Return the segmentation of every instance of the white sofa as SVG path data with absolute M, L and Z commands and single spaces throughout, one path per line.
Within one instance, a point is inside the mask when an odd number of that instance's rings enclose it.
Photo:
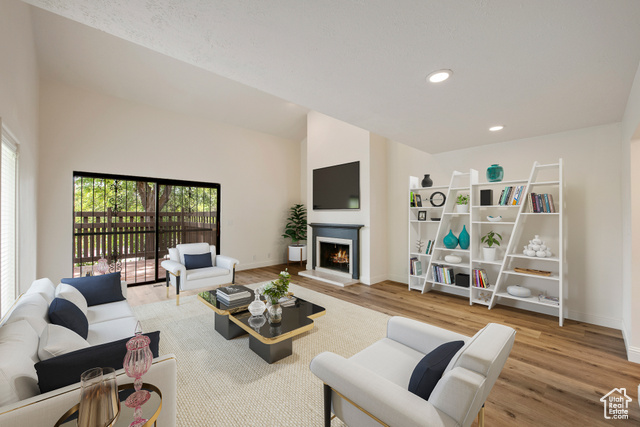
M 312 360 L 310 370 L 325 383 L 325 425 L 330 425 L 331 411 L 349 426 L 379 426 L 380 422 L 394 427 L 415 426 L 470 426 L 478 413 L 479 425 L 483 424 L 484 404 L 508 357 L 515 339 L 515 330 L 504 325 L 490 324 L 471 337 L 402 317 L 393 317 L 388 321 L 387 336 L 348 359 L 329 352 L 321 353 Z M 453 356 L 427 401 L 408 390 L 409 381 L 415 367 L 424 356 L 442 344 L 458 340 L 464 341 L 464 346 Z
M 205 243 L 191 243 L 187 244 L 180 244 L 173 248 L 169 248 L 169 260 L 162 261 L 161 265 L 166 271 L 167 299 L 169 296 L 169 285 L 176 287 L 176 304 L 179 305 L 179 301 L 180 291 L 207 288 L 211 288 L 214 286 L 233 283 L 235 282 L 235 267 L 240 262 L 236 259 L 222 255 L 217 255 L 216 246 Z M 185 266 L 185 255 L 200 255 L 198 254 L 211 253 L 212 263 L 211 267 L 187 270 Z
M 40 394 L 38 379 L 34 365 L 39 362 L 38 348 L 44 331 L 49 323 L 48 312 L 49 305 L 55 296 L 55 286 L 48 278 L 35 281 L 26 293 L 20 296 L 12 308 L 0 324 L 0 355 L 11 354 L 10 358 L 2 357 L 0 361 L 0 426 L 52 426 L 65 412 L 79 401 L 80 393 L 80 383 L 75 384 Z M 125 300 L 88 307 L 86 316 L 89 323 L 89 331 L 86 341 L 92 346 L 123 339 L 133 335 L 137 321 L 131 308 L 126 300 L 126 282 L 122 282 L 122 290 Z M 168 354 L 154 359 L 152 367 L 143 377 L 144 381 L 155 385 L 161 390 L 163 397 L 162 411 L 158 420 L 158 426 L 176 426 L 176 404 L 177 370 L 175 356 Z M 133 383 L 121 368 L 117 373 L 119 384 Z

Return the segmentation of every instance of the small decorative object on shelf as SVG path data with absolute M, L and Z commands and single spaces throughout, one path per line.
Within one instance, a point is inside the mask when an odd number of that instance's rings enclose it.
M 483 206 L 489 206 L 493 204 L 493 190 L 491 189 L 484 189 L 480 190 L 480 205 Z
M 503 167 L 498 164 L 493 164 L 487 169 L 486 174 L 487 180 L 490 182 L 501 182 L 504 176 L 504 172 Z
M 486 235 L 482 236 L 481 241 L 487 245 L 486 247 L 483 247 L 483 255 L 484 261 L 495 261 L 497 246 L 500 246 L 500 241 L 502 240 L 502 236 L 492 230 L 487 233 Z
M 128 397 L 125 401 L 125 405 L 130 408 L 134 408 L 134 421 L 129 425 L 132 427 L 144 424 L 146 420 L 142 418 L 142 411 L 141 406 L 149 400 L 151 394 L 146 390 L 141 390 L 142 386 L 142 376 L 150 369 L 153 358 L 152 352 L 149 348 L 150 338 L 142 334 L 140 322 L 137 322 L 135 336 L 126 343 L 127 352 L 123 364 L 127 376 L 134 378 L 134 384 L 135 392 Z
M 113 425 L 120 411 L 120 403 L 118 395 L 115 371 L 113 368 L 108 367 L 104 368 L 93 368 L 86 371 L 81 374 L 81 385 L 82 389 L 78 412 L 78 427 L 109 426 Z
M 431 221 L 439 221 L 442 219 L 439 217 L 431 217 L 431 219 L 430 217 Z
M 445 261 L 449 263 L 456 264 L 462 262 L 462 258 L 458 256 L 449 254 L 451 255 L 446 255 L 444 258 Z
M 418 253 L 421 253 L 424 247 L 425 242 L 423 240 L 419 239 L 418 239 L 416 243 L 416 248 Z
M 481 291 L 482 292 L 478 292 L 477 298 L 481 301 L 487 303 L 489 303 L 491 299 L 492 294 L 491 292 L 487 292 Z
M 430 197 L 430 202 L 433 207 L 440 207 L 444 205 L 446 200 L 446 197 L 444 193 L 438 191 L 433 193 L 432 193 Z
M 539 235 L 535 235 L 534 239 L 530 240 L 528 245 L 524 246 L 523 254 L 530 257 L 536 257 L 543 258 L 552 256 L 552 252 L 549 249 L 544 242 L 539 239 Z
M 525 268 L 515 267 L 514 270 L 515 272 L 534 275 L 545 276 L 551 276 L 551 271 L 538 270 Z
M 452 233 L 451 229 L 448 234 L 443 238 L 443 242 L 444 246 L 448 249 L 455 249 L 458 245 L 458 238 Z
M 457 213 L 468 213 L 469 209 L 468 210 L 469 195 L 464 195 L 460 194 L 457 196 L 456 205 L 456 209 Z
M 458 241 L 460 246 L 460 248 L 465 250 L 469 248 L 470 242 L 470 236 L 466 229 L 466 225 L 463 225 L 463 228 L 458 237 Z
M 517 285 L 507 286 L 507 292 L 511 295 L 518 297 L 524 297 L 522 298 L 530 297 L 531 295 L 531 290 L 528 288 Z
M 423 188 L 431 187 L 433 186 L 433 182 L 429 174 L 425 174 L 421 184 Z
M 419 211 L 418 214 L 418 221 L 426 221 L 427 213 L 427 211 Z
M 559 298 L 555 297 L 548 296 L 543 294 L 538 295 L 538 299 L 540 302 L 552 305 L 559 305 Z
M 491 222 L 500 222 L 502 220 L 502 216 L 496 216 L 498 217 L 491 216 L 487 216 L 487 220 Z
M 280 323 L 282 319 L 282 308 L 279 303 L 279 299 L 288 294 L 288 288 L 290 281 L 290 274 L 285 268 L 285 271 L 281 271 L 278 279 L 267 284 L 262 287 L 261 291 L 270 304 L 267 308 L 268 309 L 269 321 L 271 323 Z
M 416 193 L 414 197 L 415 199 L 415 207 L 422 207 L 422 200 L 421 195 L 417 194 Z
M 249 305 L 248 309 L 252 316 L 261 316 L 265 310 L 266 306 L 264 302 L 260 300 L 260 293 L 256 291 L 255 294 L 255 300 L 250 304 Z

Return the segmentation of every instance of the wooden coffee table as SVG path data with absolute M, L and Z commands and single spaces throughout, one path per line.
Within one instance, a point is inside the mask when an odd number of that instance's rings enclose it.
M 312 329 L 315 325 L 313 320 L 325 314 L 326 310 L 322 307 L 297 297 L 295 304 L 289 307 L 282 307 L 282 322 L 275 324 L 268 323 L 267 315 L 253 316 L 246 310 L 247 301 L 239 302 L 229 306 L 222 303 L 215 298 L 216 290 L 199 293 L 198 298 L 215 312 L 215 330 L 228 340 L 249 333 L 249 348 L 270 364 L 292 354 L 292 338 Z M 253 291 L 252 296 L 248 302 L 254 301 Z

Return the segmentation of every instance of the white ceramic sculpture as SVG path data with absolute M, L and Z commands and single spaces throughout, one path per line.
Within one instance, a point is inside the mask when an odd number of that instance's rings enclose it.
M 453 264 L 457 264 L 461 262 L 462 260 L 462 258 L 458 256 L 454 255 L 446 255 L 444 259 L 445 259 L 445 261 Z
M 507 286 L 507 292 L 511 295 L 519 297 L 527 297 L 531 296 L 531 290 L 527 288 L 517 285 Z
M 530 240 L 528 245 L 524 245 L 523 254 L 530 257 L 536 257 L 543 258 L 552 256 L 551 252 L 544 242 L 540 240 L 539 235 L 535 235 L 534 239 Z

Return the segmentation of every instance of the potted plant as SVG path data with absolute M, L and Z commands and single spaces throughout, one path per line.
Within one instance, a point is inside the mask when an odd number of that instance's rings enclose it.
M 481 237 L 481 241 L 488 246 L 483 247 L 483 255 L 484 261 L 494 261 L 496 257 L 497 246 L 500 246 L 500 242 L 502 239 L 501 235 L 490 230 L 487 234 Z
M 305 261 L 307 258 L 307 250 L 306 245 L 298 242 L 306 239 L 307 228 L 306 209 L 303 204 L 296 204 L 290 208 L 289 216 L 285 227 L 285 231 L 282 237 L 291 238 L 292 243 L 288 248 L 288 261 Z
M 279 303 L 280 299 L 288 294 L 288 288 L 290 281 L 290 274 L 285 268 L 285 271 L 281 271 L 277 280 L 273 281 L 261 287 L 259 292 L 266 298 L 269 303 L 268 307 L 267 307 L 270 323 L 280 323 L 282 316 L 282 309 Z
M 468 209 L 469 195 L 464 195 L 460 194 L 457 196 L 456 205 L 456 209 L 458 213 L 467 213 Z

